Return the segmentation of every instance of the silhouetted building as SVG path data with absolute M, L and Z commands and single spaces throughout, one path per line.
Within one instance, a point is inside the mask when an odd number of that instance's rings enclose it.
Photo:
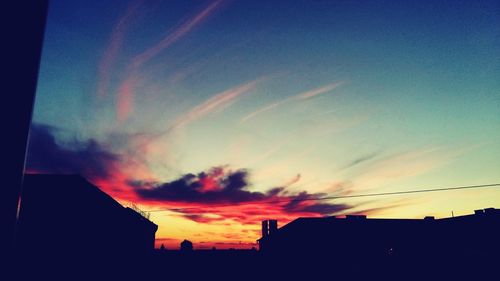
M 192 242 L 188 240 L 185 240 L 180 243 L 180 250 L 185 252 L 189 252 L 193 250 L 193 244 Z
M 331 217 L 315 218 L 299 218 L 272 232 L 267 223 L 263 223 L 263 236 L 258 240 L 260 251 L 265 255 L 294 259 L 300 257 L 304 260 L 328 256 L 328 262 L 345 262 L 359 263 L 360 258 L 377 262 L 396 257 L 400 260 L 415 261 L 415 260 L 440 263 L 464 259 L 487 260 L 497 256 L 500 250 L 500 209 L 489 208 L 484 210 L 477 210 L 475 214 L 462 216 L 439 219 L 432 217 L 426 217 L 422 219 L 370 219 L 365 216 L 359 216 L 349 215 L 344 218 Z
M 82 256 L 86 255 L 95 257 L 118 256 L 128 256 L 147 253 L 153 250 L 157 225 L 153 223 L 130 208 L 125 208 L 108 195 L 82 177 L 74 175 L 54 175 L 26 174 L 24 180 L 18 227 L 17 243 L 19 251 L 26 256 L 50 254 L 61 256 Z

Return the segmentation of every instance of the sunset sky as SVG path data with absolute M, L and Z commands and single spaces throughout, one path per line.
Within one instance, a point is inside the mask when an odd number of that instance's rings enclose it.
M 192 240 L 196 248 L 251 248 L 260 236 L 260 220 L 277 218 L 279 227 L 300 216 L 321 216 L 365 213 L 370 217 L 422 218 L 427 215 L 442 217 L 472 213 L 475 208 L 500 207 L 500 187 L 392 196 L 317 200 L 322 197 L 500 183 L 500 5 L 498 1 L 207 1 L 74 1 L 52 0 L 49 9 L 26 166 L 27 172 L 81 174 L 123 204 L 134 204 L 144 210 L 152 210 L 150 219 L 158 225 L 157 244 L 176 249 L 183 239 Z

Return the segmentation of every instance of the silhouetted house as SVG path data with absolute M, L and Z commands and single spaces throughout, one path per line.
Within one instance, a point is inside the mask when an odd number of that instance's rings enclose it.
M 124 207 L 108 195 L 82 177 L 73 175 L 43 175 L 25 174 L 19 219 L 17 241 L 19 251 L 27 256 L 47 254 L 69 256 L 89 255 L 97 257 L 116 256 L 120 255 L 124 257 L 147 253 L 153 250 L 157 225 L 153 223 L 132 209 Z
M 327 257 L 330 264 L 336 262 L 359 263 L 360 259 L 374 261 L 379 261 L 396 257 L 400 260 L 415 260 L 425 257 L 427 261 L 443 262 L 443 260 L 474 259 L 490 259 L 497 256 L 500 250 L 500 209 L 489 208 L 484 210 L 478 210 L 472 215 L 438 219 L 427 217 L 423 219 L 370 219 L 365 216 L 357 216 L 349 215 L 344 218 L 331 217 L 315 218 L 299 218 L 276 230 L 269 231 L 267 221 L 263 222 L 262 228 L 263 236 L 258 240 L 260 251 L 265 255 L 294 259 L 300 257 L 304 260 L 320 257 Z
M 184 252 L 189 252 L 193 250 L 193 244 L 192 242 L 188 240 L 185 240 L 180 243 L 180 250 Z

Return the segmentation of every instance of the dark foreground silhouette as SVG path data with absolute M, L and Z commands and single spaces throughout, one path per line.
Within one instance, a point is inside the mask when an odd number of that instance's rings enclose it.
M 10 269 L 19 280 L 50 278 L 71 280 L 75 279 L 148 280 L 193 280 L 201 278 L 231 280 L 250 279 L 267 280 L 271 279 L 336 280 L 384 279 L 396 280 L 419 279 L 431 280 L 440 279 L 499 280 L 500 220 L 500 210 L 491 208 L 477 211 L 471 215 L 441 219 L 372 219 L 360 216 L 313 218 L 300 218 L 280 228 L 275 220 L 261 222 L 263 236 L 258 241 L 260 250 L 197 250 L 190 241 L 183 241 L 181 251 L 153 250 L 154 238 L 157 226 L 133 210 L 123 207 L 113 199 L 79 176 L 26 175 L 18 225 L 17 251 Z

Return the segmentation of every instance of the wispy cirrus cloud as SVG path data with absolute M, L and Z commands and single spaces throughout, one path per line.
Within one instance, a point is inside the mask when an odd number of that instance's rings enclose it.
M 133 109 L 133 95 L 137 80 L 136 76 L 129 76 L 121 85 L 118 91 L 116 111 L 118 121 L 124 121 L 131 113 Z
M 287 187 L 288 187 L 300 181 L 301 177 L 301 174 L 300 173 L 298 174 L 289 181 L 282 186 Z
M 260 114 L 273 109 L 281 105 L 290 101 L 292 99 L 287 99 L 269 105 L 261 108 L 249 114 L 242 118 L 241 123 L 245 122 L 251 119 Z
M 357 166 L 361 164 L 369 161 L 375 158 L 380 155 L 380 152 L 371 152 L 373 153 L 366 154 L 358 157 L 352 160 L 347 164 L 338 170 L 342 170 L 351 168 Z
M 175 28 L 167 35 L 155 45 L 145 50 L 134 57 L 127 69 L 128 74 L 126 79 L 122 81 L 121 86 L 119 87 L 117 107 L 117 120 L 122 121 L 126 120 L 134 110 L 134 103 L 135 93 L 134 89 L 136 80 L 135 77 L 139 76 L 140 69 L 143 65 L 191 32 L 202 24 L 208 18 L 215 13 L 224 1 L 222 0 L 218 0 L 211 3 L 200 11 L 180 24 L 177 28 Z M 116 37 L 120 40 L 120 35 Z
M 258 83 L 263 78 L 260 78 L 232 88 L 226 90 L 222 92 L 216 94 L 204 102 L 198 105 L 193 108 L 187 113 L 183 115 L 176 119 L 172 126 L 167 130 L 169 131 L 184 126 L 194 121 L 206 116 L 211 113 L 219 111 L 229 106 L 233 103 L 240 97 L 244 94 L 249 92 L 255 89 Z
M 361 158 L 356 159 L 347 166 L 351 169 L 353 169 L 351 178 L 357 189 L 362 190 L 378 188 L 391 183 L 407 179 L 430 172 L 443 166 L 453 161 L 459 154 L 464 153 L 460 149 L 452 151 L 449 147 L 441 146 L 429 146 L 386 155 L 376 154 L 371 154 Z
M 172 132 L 209 115 L 224 110 L 238 100 L 242 96 L 256 89 L 259 82 L 267 78 L 264 76 L 212 95 L 212 96 L 203 102 L 193 107 L 192 109 L 176 118 L 173 123 L 168 126 L 166 130 L 153 133 L 124 136 L 127 141 L 127 145 L 131 146 L 135 152 L 128 156 L 132 159 L 154 155 L 154 157 L 163 157 L 161 161 L 174 162 L 174 157 L 166 147 L 166 141 L 163 137 Z M 132 105 L 129 102 L 129 97 L 138 78 L 131 76 L 122 86 L 119 96 L 117 112 L 120 120 L 124 120 L 129 112 L 130 113 Z
M 166 36 L 160 41 L 155 45 L 139 54 L 133 58 L 131 67 L 136 68 L 142 65 L 161 52 L 179 40 L 201 24 L 216 11 L 218 7 L 220 7 L 223 1 L 222 0 L 218 0 L 213 2 L 192 17 L 188 19 Z
M 337 83 L 332 83 L 321 87 L 309 90 L 288 98 L 268 105 L 248 114 L 241 119 L 241 124 L 265 112 L 269 111 L 278 107 L 282 105 L 293 101 L 297 101 L 310 99 L 320 95 L 325 94 L 333 90 L 344 83 L 342 82 L 335 82 Z
M 296 99 L 301 100 L 308 99 L 327 93 L 333 90 L 342 84 L 344 83 L 342 82 L 338 82 L 330 84 L 324 86 L 307 91 L 300 94 L 294 97 Z
M 125 13 L 120 18 L 114 27 L 111 34 L 108 46 L 106 48 L 103 56 L 99 64 L 98 71 L 98 78 L 97 93 L 100 98 L 107 94 L 110 80 L 110 73 L 117 57 L 120 49 L 122 46 L 130 25 L 136 17 L 140 8 L 144 5 L 144 0 L 133 2 L 127 9 Z

